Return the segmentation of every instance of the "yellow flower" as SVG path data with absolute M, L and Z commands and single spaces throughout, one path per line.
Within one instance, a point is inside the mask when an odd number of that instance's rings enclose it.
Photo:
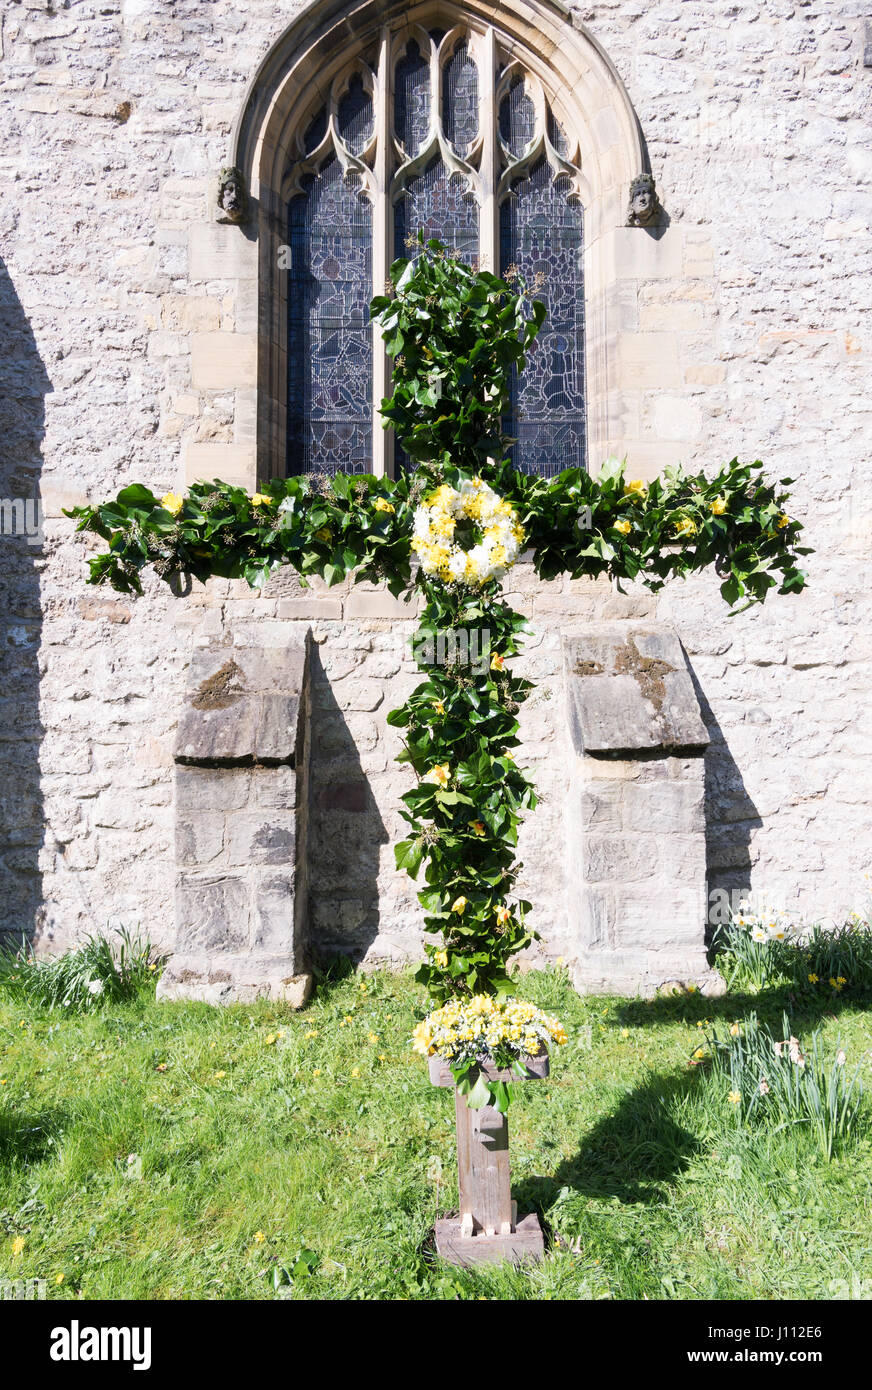
M 777 519 L 776 523 L 777 529 L 783 529 L 790 524 L 790 519 L 787 514 L 781 513 Z
M 265 1234 L 260 1230 L 255 1233 L 253 1238 L 256 1243 L 260 1244 L 265 1241 Z
M 356 1067 L 352 1069 L 351 1074 L 352 1078 L 359 1078 L 361 1073 L 360 1072 L 360 1068 Z
M 251 499 L 252 505 L 256 507 L 261 506 L 267 506 L 272 504 L 273 499 L 268 494 L 254 493 Z
M 676 537 L 692 536 L 697 533 L 697 528 L 695 523 L 690 517 L 684 516 L 676 523 L 675 534 Z
M 467 898 L 461 894 L 452 904 L 451 911 L 462 916 L 467 905 Z
M 629 1029 L 623 1028 L 621 1031 L 621 1035 L 624 1039 L 629 1037 Z
M 310 1029 L 305 1032 L 305 1036 L 307 1039 L 312 1038 L 317 1038 L 319 1034 L 318 1030 L 314 1029 Z
M 713 515 L 720 516 L 726 512 L 727 508 L 727 499 L 723 496 L 719 496 L 714 499 L 710 505 L 710 510 Z
M 506 924 L 510 919 L 510 910 L 504 906 L 498 906 L 494 908 L 498 923 L 502 925 Z
M 368 1035 L 368 1040 L 371 1044 L 375 1044 L 378 1040 L 378 1034 L 371 1032 Z
M 498 653 L 494 653 L 491 659 L 490 665 L 490 669 L 498 671 L 502 671 L 504 666 L 504 656 Z
M 731 1104 L 739 1104 L 741 1100 L 741 1096 L 740 1093 L 731 1090 L 729 1093 L 728 1098 Z
M 64 1281 L 66 1275 L 62 1272 L 56 1276 L 55 1281 L 56 1285 L 61 1285 Z
M 25 1247 L 26 1242 L 24 1237 L 18 1236 L 13 1239 L 12 1244 L 12 1254 L 15 1258 L 21 1255 Z
M 730 1027 L 729 1031 L 731 1036 L 738 1036 L 740 1032 L 740 1026 L 738 1022 L 734 1022 Z
M 445 708 L 444 703 L 440 698 L 432 702 L 432 706 L 440 716 L 445 716 Z
M 269 1033 L 265 1039 L 265 1043 L 267 1046 L 272 1045 L 276 1042 L 276 1038 L 275 1034 Z
M 614 529 L 618 531 L 621 534 L 626 536 L 631 530 L 631 524 L 629 520 L 625 519 L 619 519 L 613 523 Z
M 185 499 L 181 496 L 172 492 L 168 492 L 161 497 L 161 506 L 175 517 L 181 511 Z
M 624 491 L 624 495 L 629 497 L 634 501 L 639 500 L 645 496 L 647 492 L 647 487 L 641 478 L 626 483 Z
M 448 953 L 444 950 L 440 950 L 435 953 L 434 959 L 438 966 L 443 969 L 446 969 L 448 965 Z
M 815 984 L 819 982 L 819 976 L 815 973 L 809 973 L 807 977 L 809 983 Z
M 332 532 L 330 528 L 324 527 L 315 532 L 315 538 L 324 543 L 329 543 L 332 539 Z
M 379 497 L 374 500 L 373 506 L 375 510 L 380 512 L 392 514 L 395 513 L 395 507 L 384 498 Z
M 319 1077 L 322 1073 L 320 1068 L 314 1069 L 312 1074 L 314 1078 Z
M 830 977 L 829 982 L 830 986 L 836 990 L 840 991 L 842 987 L 841 980 L 834 977 Z
M 224 1079 L 227 1074 L 225 1070 L 219 1070 L 214 1073 L 214 1078 L 212 1079 L 219 1080 Z
M 423 781 L 433 783 L 443 788 L 446 787 L 449 781 L 451 772 L 450 766 L 447 762 L 446 764 L 436 765 L 426 774 Z
M 483 822 L 479 820 L 475 820 L 469 823 L 471 827 L 476 834 L 481 837 L 486 834 L 486 828 Z

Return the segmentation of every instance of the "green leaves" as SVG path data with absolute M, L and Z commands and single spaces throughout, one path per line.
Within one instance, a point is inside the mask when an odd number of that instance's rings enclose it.
M 422 869 L 425 882 L 418 896 L 425 915 L 425 930 L 440 940 L 427 948 L 427 961 L 416 977 L 440 1003 L 453 995 L 512 993 L 513 985 L 507 962 L 533 938 L 524 923 L 529 903 L 508 904 L 519 867 L 514 858 L 521 815 L 536 802 L 533 786 L 509 755 L 518 742 L 516 713 L 532 686 L 506 669 L 492 669 L 493 657 L 508 658 L 518 650 L 526 621 L 499 598 L 495 585 L 477 592 L 454 591 L 429 582 L 424 586 L 429 598 L 412 645 L 424 678 L 401 708 L 390 712 L 388 722 L 407 731 L 400 760 L 410 764 L 421 781 L 402 797 L 403 815 L 413 832 L 396 850 L 396 865 L 417 878 Z M 436 766 L 445 785 L 427 779 Z
M 489 1080 L 475 1063 L 466 1062 L 455 1065 L 449 1064 L 458 1091 L 466 1100 L 467 1108 L 480 1109 L 491 1104 L 503 1115 L 507 1114 L 513 1095 L 512 1084 L 500 1079 Z M 525 1078 L 527 1072 L 519 1065 L 518 1074 Z
M 395 359 L 392 396 L 382 402 L 381 412 L 385 425 L 392 425 L 408 454 L 427 468 L 459 466 L 478 472 L 504 453 L 503 418 L 507 412 L 513 371 L 520 370 L 545 317 L 544 304 L 531 301 L 524 283 L 510 284 L 487 272 L 477 271 L 452 257 L 438 241 L 418 239 L 422 250 L 415 260 L 399 259 L 391 268 L 394 296 L 377 296 L 371 303 L 371 315 L 382 330 L 386 351 Z

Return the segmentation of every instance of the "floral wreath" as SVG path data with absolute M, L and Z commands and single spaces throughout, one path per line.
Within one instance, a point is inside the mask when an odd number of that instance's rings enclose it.
M 500 580 L 515 562 L 524 543 L 525 533 L 514 508 L 479 477 L 461 482 L 459 489 L 443 484 L 430 493 L 415 510 L 412 549 L 419 559 L 425 574 L 437 577 L 449 585 L 483 585 L 492 580 Z M 464 542 L 472 544 L 465 549 Z

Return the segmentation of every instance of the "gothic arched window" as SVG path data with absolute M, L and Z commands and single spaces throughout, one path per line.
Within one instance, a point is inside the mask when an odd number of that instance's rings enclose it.
M 392 260 L 408 253 L 419 229 L 443 241 L 464 259 L 505 273 L 515 265 L 549 308 L 546 326 L 515 389 L 506 431 L 518 440 L 511 450 L 517 467 L 541 475 L 584 464 L 585 436 L 581 188 L 578 143 L 564 127 L 542 80 L 507 50 L 492 28 L 425 29 L 408 25 L 363 50 L 332 78 L 327 96 L 313 101 L 294 138 L 285 187 L 291 260 L 287 290 L 287 465 L 289 473 L 389 471 L 403 463 L 378 418 L 379 399 L 390 392 L 388 363 L 368 317 L 368 299 L 383 290 Z

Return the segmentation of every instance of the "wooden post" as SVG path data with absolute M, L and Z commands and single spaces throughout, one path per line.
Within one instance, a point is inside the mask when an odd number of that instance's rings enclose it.
M 511 1234 L 513 1227 L 511 1205 L 507 1118 L 489 1105 L 477 1110 L 468 1108 L 464 1097 L 456 1090 L 455 1098 L 458 1175 L 461 1230 L 464 1236 L 472 1236 L 481 1232 L 488 1236 Z
M 467 1107 L 466 1098 L 457 1091 L 449 1068 L 440 1058 L 430 1058 L 430 1077 L 434 1085 L 454 1088 L 457 1143 L 459 1215 L 436 1220 L 435 1231 L 437 1254 L 450 1262 L 466 1266 L 482 1262 L 538 1260 L 544 1256 L 544 1241 L 538 1217 L 532 1213 L 519 1220 L 511 1194 L 507 1117 L 491 1106 L 474 1109 Z M 548 1074 L 548 1056 L 528 1058 L 527 1079 L 538 1079 Z M 511 1075 L 488 1066 L 484 1071 L 489 1079 L 512 1080 Z

